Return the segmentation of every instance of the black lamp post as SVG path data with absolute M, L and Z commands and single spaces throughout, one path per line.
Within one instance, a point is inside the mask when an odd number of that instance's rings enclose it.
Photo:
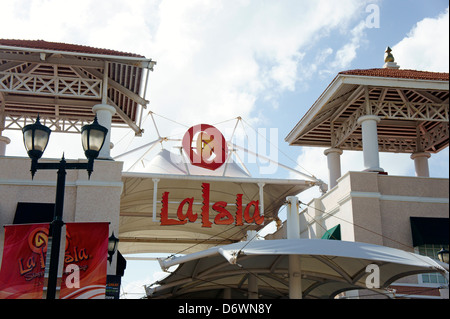
M 444 248 L 442 248 L 437 254 L 440 261 L 445 263 L 449 263 L 449 251 Z
M 48 143 L 51 130 L 47 127 L 41 124 L 38 116 L 34 124 L 27 125 L 22 129 L 23 133 L 24 143 L 29 156 L 32 160 L 31 169 L 32 179 L 38 169 L 57 170 L 57 178 L 54 217 L 51 226 L 51 231 L 52 237 L 50 251 L 50 256 L 49 275 L 47 289 L 47 299 L 55 299 L 56 295 L 57 280 L 61 234 L 61 229 L 64 223 L 62 219 L 63 215 L 64 193 L 65 188 L 66 170 L 73 169 L 86 169 L 88 173 L 89 179 L 93 169 L 94 159 L 98 157 L 99 152 L 103 145 L 108 130 L 104 127 L 98 124 L 96 117 L 92 124 L 83 126 L 81 130 L 82 143 L 85 154 L 88 159 L 88 163 L 66 163 L 64 155 L 59 163 L 38 163 L 44 152 Z
M 119 242 L 119 240 L 116 236 L 115 238 L 114 231 L 111 236 L 108 239 L 108 260 L 111 265 L 112 259 L 112 258 L 117 249 L 118 244 Z

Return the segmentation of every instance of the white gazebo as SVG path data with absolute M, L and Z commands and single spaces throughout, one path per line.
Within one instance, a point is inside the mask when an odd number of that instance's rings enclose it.
M 11 140 L 2 133 L 6 130 L 20 130 L 26 125 L 34 122 L 38 114 L 42 123 L 56 132 L 71 133 L 79 133 L 82 126 L 91 122 L 95 113 L 100 124 L 108 128 L 115 127 L 128 127 L 137 135 L 142 135 L 142 114 L 149 102 L 145 97 L 148 77 L 156 62 L 141 55 L 74 44 L 52 42 L 40 40 L 28 40 L 0 39 L 0 156 L 5 155 L 5 149 Z M 99 158 L 110 158 L 110 134 L 108 134 Z
M 379 160 L 379 152 L 409 153 L 414 161 L 417 176 L 429 177 L 428 158 L 449 146 L 449 73 L 443 73 L 402 69 L 395 63 L 388 47 L 385 67 L 379 68 L 343 71 L 339 73 L 285 139 L 290 145 L 299 146 L 326 147 L 325 153 L 328 161 L 330 190 L 337 184 L 336 180 L 341 176 L 340 165 L 340 156 L 344 150 L 357 150 L 363 152 L 365 171 L 385 173 Z

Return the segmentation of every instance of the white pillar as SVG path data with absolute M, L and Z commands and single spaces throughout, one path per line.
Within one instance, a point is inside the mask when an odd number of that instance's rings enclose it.
M 223 299 L 231 299 L 231 288 L 224 288 L 223 295 Z
M 307 210 L 309 216 L 314 216 L 314 221 L 316 222 L 312 225 L 315 236 L 317 239 L 321 239 L 323 237 L 326 228 L 325 223 L 323 216 L 325 213 L 324 214 L 324 209 L 325 209 L 322 202 L 320 198 L 314 198 L 308 207 Z
M 301 261 L 299 255 L 289 255 L 289 299 L 302 299 L 301 268 Z M 299 202 L 296 196 L 290 196 L 286 198 L 288 203 L 287 216 L 286 224 L 287 226 L 287 239 L 300 239 L 300 233 Z
M 360 124 L 362 128 L 362 132 L 363 152 L 365 171 L 376 172 L 383 172 L 384 170 L 380 167 L 379 162 L 378 140 L 377 131 L 377 124 L 380 120 L 379 116 L 371 115 L 366 115 L 358 118 L 358 124 Z
M 449 287 L 447 286 L 448 287 L 443 287 L 439 288 L 440 295 L 441 299 L 449 299 Z
M 112 159 L 110 155 L 110 137 L 111 133 L 112 117 L 116 111 L 114 107 L 110 105 L 106 104 L 98 104 L 93 107 L 93 111 L 96 113 L 97 117 L 98 123 L 108 129 L 108 132 L 103 146 L 98 157 L 100 159 Z
M 336 148 L 329 148 L 324 151 L 324 155 L 328 156 L 327 157 L 327 161 L 329 174 L 329 187 L 330 189 L 337 185 L 337 179 L 341 177 L 341 171 L 340 156 L 344 152 L 340 149 Z
M 288 196 L 286 199 L 288 204 L 287 211 L 287 218 L 286 222 L 287 228 L 287 239 L 298 239 L 300 238 L 299 209 L 299 202 L 296 196 Z
M 0 156 L 5 156 L 6 154 L 6 147 L 11 141 L 8 137 L 4 136 L 2 136 L 2 133 L 5 127 L 5 117 L 4 113 L 5 111 L 5 101 L 3 97 L 0 92 L 1 101 L 0 102 Z
M 264 192 L 263 188 L 265 184 L 266 183 L 260 182 L 258 183 L 259 191 L 259 197 L 260 215 L 263 216 L 264 216 Z
M 415 152 L 409 157 L 414 160 L 416 176 L 421 177 L 429 177 L 429 171 L 428 158 L 430 158 L 431 154 L 427 152 Z
M 258 286 L 257 279 L 256 275 L 252 274 L 249 274 L 248 277 L 248 299 L 258 299 Z
M 160 180 L 161 179 L 154 178 L 152 180 L 154 184 L 153 193 L 152 212 L 153 216 L 152 217 L 153 222 L 157 222 L 157 216 L 156 218 L 157 212 L 156 213 L 157 208 L 157 204 L 158 200 L 157 197 L 158 183 Z
M 302 299 L 302 286 L 301 279 L 302 281 L 301 267 L 301 263 L 300 256 L 298 255 L 289 255 L 289 298 L 292 299 Z
M 8 137 L 0 135 L 0 156 L 5 156 L 6 152 L 6 146 L 10 143 L 10 139 Z

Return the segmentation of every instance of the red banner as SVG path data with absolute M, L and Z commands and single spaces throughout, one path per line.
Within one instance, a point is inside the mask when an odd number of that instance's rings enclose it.
M 60 294 L 60 299 L 92 299 L 105 297 L 107 269 L 107 255 L 109 227 L 109 223 L 66 223 L 66 232 L 64 266 Z M 49 233 L 49 224 L 26 224 L 22 225 L 5 225 L 5 237 L 2 261 L 0 272 L 0 299 L 42 299 L 44 286 L 45 261 L 47 254 L 47 245 Z
M 109 227 L 109 223 L 66 223 L 66 241 L 64 261 L 64 268 L 61 285 L 60 299 L 104 299 L 105 295 L 107 271 L 107 258 Z
M 26 224 L 22 225 L 9 225 L 5 226 L 5 235 L 4 246 L 0 276 L 0 299 L 42 299 L 44 283 L 45 261 L 49 229 L 49 224 Z

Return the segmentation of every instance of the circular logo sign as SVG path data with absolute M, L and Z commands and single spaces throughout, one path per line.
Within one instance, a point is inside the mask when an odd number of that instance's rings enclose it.
M 182 146 L 189 158 L 191 163 L 196 166 L 211 170 L 215 170 L 222 166 L 225 162 L 228 154 L 228 150 L 226 140 L 219 130 L 213 126 L 206 124 L 199 124 L 188 129 L 183 138 L 182 142 Z

